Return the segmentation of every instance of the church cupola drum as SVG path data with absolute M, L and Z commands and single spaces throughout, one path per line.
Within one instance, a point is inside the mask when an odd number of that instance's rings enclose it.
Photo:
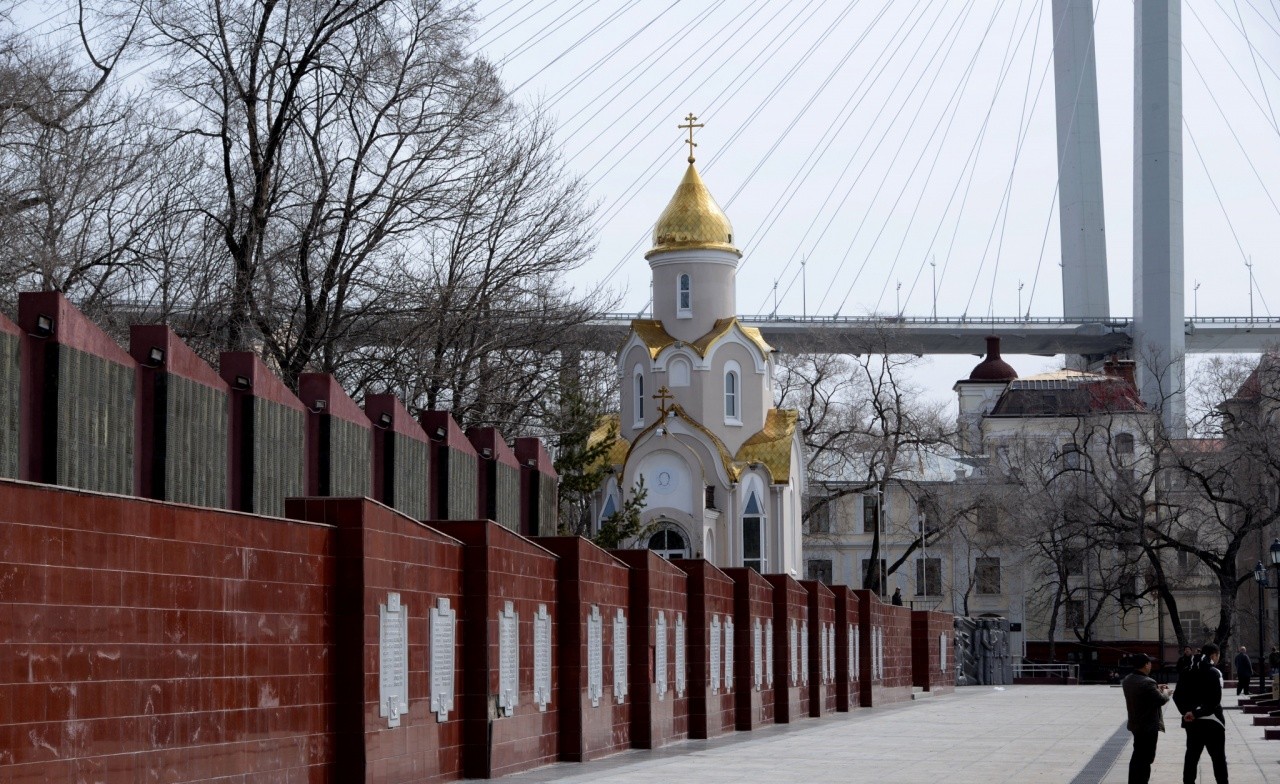
M 734 244 L 733 227 L 703 181 L 695 165 L 693 130 L 703 126 L 690 114 L 681 128 L 689 130 L 688 167 L 673 196 L 655 224 L 652 247 L 646 254 L 653 276 L 653 313 L 655 320 L 662 322 L 673 337 L 691 341 L 707 333 L 717 320 L 736 316 L 736 270 L 742 254 Z
M 734 244 L 733 227 L 695 169 L 693 129 L 702 127 L 691 114 L 680 128 L 688 131 L 689 166 L 654 228 L 653 246 L 646 254 L 653 278 L 652 318 L 635 319 L 618 355 L 620 412 L 601 425 L 594 440 L 616 433 L 616 440 L 605 458 L 612 469 L 596 496 L 594 527 L 602 524 L 643 481 L 647 493 L 642 520 L 654 528 L 645 541 L 632 543 L 669 556 L 705 557 L 717 566 L 747 566 L 763 572 L 791 572 L 802 567 L 800 524 L 804 467 L 795 411 L 773 408 L 773 351 L 757 329 L 740 324 L 736 316 L 735 276 L 742 254 Z

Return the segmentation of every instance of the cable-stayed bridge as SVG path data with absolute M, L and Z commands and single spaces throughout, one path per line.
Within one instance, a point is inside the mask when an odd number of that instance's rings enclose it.
M 773 348 L 789 353 L 820 352 L 851 353 L 982 354 L 985 336 L 998 334 L 1004 354 L 1071 355 L 1101 358 L 1113 354 L 1141 357 L 1143 347 L 1135 344 L 1133 318 L 1122 317 L 1068 319 L 1058 318 L 962 318 L 895 316 L 796 316 L 768 314 L 739 316 L 746 326 L 757 327 Z M 1240 316 L 1198 316 L 1184 320 L 1185 347 L 1188 353 L 1258 353 L 1280 345 L 1280 318 Z M 625 337 L 632 319 L 645 316 L 629 313 L 610 313 L 583 326 L 591 347 L 607 352 L 616 349 Z

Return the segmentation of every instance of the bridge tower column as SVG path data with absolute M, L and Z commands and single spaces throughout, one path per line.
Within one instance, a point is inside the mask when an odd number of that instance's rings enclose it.
M 1093 10 L 1092 0 L 1053 0 L 1054 65 L 1055 77 L 1063 313 L 1066 319 L 1104 319 L 1110 316 L 1105 235 Z
M 1134 251 L 1133 263 L 1134 339 L 1141 395 L 1148 405 L 1161 405 L 1163 423 L 1175 437 L 1185 434 L 1185 337 L 1181 61 L 1181 0 L 1135 0 Z

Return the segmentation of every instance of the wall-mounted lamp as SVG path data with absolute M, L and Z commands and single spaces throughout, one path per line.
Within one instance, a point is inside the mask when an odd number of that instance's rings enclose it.
M 163 364 L 165 359 L 165 350 L 159 347 L 153 346 L 149 349 L 148 356 L 148 360 L 151 366 L 157 367 Z
M 435 434 L 438 439 L 444 439 L 446 435 L 446 430 L 442 427 L 436 427 Z
M 312 412 L 318 414 L 324 412 L 327 408 L 327 399 L 317 399 L 313 405 Z
M 378 416 L 378 424 L 384 428 L 388 428 L 391 426 L 393 419 L 391 414 L 384 412 Z
M 52 318 L 46 315 L 41 314 L 36 317 L 35 336 L 44 338 L 52 335 L 54 327 L 54 322 Z
M 240 390 L 247 390 L 251 388 L 252 384 L 249 377 L 242 375 L 235 375 L 233 382 L 233 388 Z
M 486 459 L 491 459 L 493 455 L 492 449 L 487 447 L 481 449 L 481 455 Z

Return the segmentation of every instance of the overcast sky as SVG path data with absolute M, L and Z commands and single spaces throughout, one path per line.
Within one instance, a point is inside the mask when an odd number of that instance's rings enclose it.
M 1050 0 L 822 2 L 818 0 L 611 0 L 481 0 L 478 47 L 497 63 L 523 100 L 543 105 L 558 124 L 566 156 L 602 206 L 595 257 L 573 279 L 578 285 L 605 279 L 623 293 L 626 310 L 644 309 L 649 297 L 648 232 L 682 175 L 687 150 L 677 126 L 690 111 L 707 126 L 697 132 L 699 170 L 731 220 L 744 257 L 737 281 L 740 313 L 772 312 L 791 314 L 931 313 L 936 269 L 938 315 L 1000 316 L 1061 314 Z M 1255 314 L 1280 316 L 1280 123 L 1280 7 L 1271 0 L 1185 0 L 1183 39 L 1186 314 L 1244 315 L 1249 312 L 1248 256 L 1253 260 Z M 1132 314 L 1133 4 L 1128 0 L 1099 0 L 1095 11 L 1111 312 Z M 974 363 L 964 358 L 938 361 L 932 384 L 944 385 Z M 1014 362 L 1024 374 L 1058 363 L 1040 358 Z

